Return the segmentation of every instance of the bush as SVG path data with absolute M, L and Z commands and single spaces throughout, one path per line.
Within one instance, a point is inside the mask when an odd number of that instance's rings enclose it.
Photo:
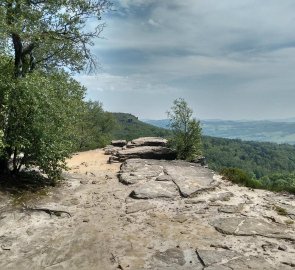
M 244 171 L 240 169 L 236 168 L 225 168 L 220 171 L 220 174 L 226 178 L 228 180 L 234 182 L 232 183 L 240 184 L 247 187 L 256 188 L 263 188 L 261 182 L 251 177 L 251 175 Z
M 19 80 L 11 80 L 10 76 L 0 77 L 0 86 L 3 103 L 0 109 L 1 121 L 1 130 L 3 134 L 4 151 L 0 155 L 2 170 L 6 169 L 14 174 L 18 174 L 22 167 L 28 168 L 34 166 L 38 167 L 41 171 L 53 179 L 57 178 L 62 170 L 65 166 L 65 159 L 70 155 L 73 144 L 73 131 L 71 127 L 76 120 L 80 109 L 82 107 L 85 90 L 79 83 L 74 80 L 65 72 L 53 72 L 49 74 L 39 71 L 37 71 Z M 0 66 L 3 73 L 5 70 Z

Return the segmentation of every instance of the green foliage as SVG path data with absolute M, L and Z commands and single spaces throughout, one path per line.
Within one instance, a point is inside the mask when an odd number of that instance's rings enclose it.
M 193 111 L 188 107 L 188 105 L 184 99 L 175 100 L 170 112 L 168 112 L 172 134 L 170 141 L 171 146 L 177 151 L 178 157 L 179 159 L 188 160 L 192 160 L 201 154 L 201 130 L 199 121 L 196 121 L 196 119 L 192 118 Z
M 257 187 L 274 191 L 287 191 L 295 193 L 295 146 L 284 144 L 281 145 L 273 143 L 251 142 L 247 142 L 239 140 L 235 140 L 209 137 L 203 137 L 203 149 L 210 168 L 217 171 L 220 171 L 225 168 L 238 168 L 246 172 L 247 174 L 255 183 L 247 186 L 255 188 Z M 256 185 L 256 181 L 259 181 L 259 185 Z
M 85 150 L 93 149 L 103 147 L 110 142 L 112 136 L 112 132 L 116 126 L 116 120 L 111 113 L 105 112 L 102 107 L 102 104 L 98 102 L 93 102 L 89 101 L 84 104 L 83 108 L 80 112 L 79 119 L 74 127 L 75 131 L 75 143 L 74 150 L 78 151 Z
M 56 178 L 65 164 L 65 158 L 68 157 L 72 148 L 72 139 L 73 135 L 71 126 L 76 120 L 79 113 L 79 109 L 83 104 L 82 100 L 85 92 L 83 87 L 64 72 L 53 72 L 50 74 L 36 71 L 19 80 L 11 80 L 8 74 L 6 78 L 2 77 L 0 81 L 1 94 L 6 97 L 2 105 L 1 112 L 2 118 L 1 129 L 4 134 L 3 141 L 5 147 L 5 151 L 2 155 L 2 159 L 9 160 L 12 154 L 12 166 L 13 172 L 17 173 L 22 166 L 37 166 L 51 178 Z M 5 73 L 4 69 L 0 68 L 3 73 Z
M 104 26 L 102 23 L 95 25 L 93 22 L 101 20 L 102 13 L 112 5 L 106 0 L 92 0 L 88 1 L 82 0 L 45 1 L 25 0 L 2 0 L 0 3 L 0 47 L 12 52 L 10 45 L 13 39 L 14 53 L 13 51 L 16 62 L 16 71 L 24 75 L 31 70 L 30 62 L 33 56 L 34 62 L 48 70 L 48 68 L 66 67 L 71 70 L 80 71 L 85 68 L 85 64 L 93 64 L 94 59 L 90 52 L 90 47 L 93 43 L 93 39 L 99 36 Z M 91 20 L 92 24 L 86 27 L 86 23 Z
M 279 215 L 286 216 L 288 215 L 288 212 L 286 211 L 287 210 L 279 206 L 274 206 L 274 209 Z
M 205 137 L 203 139 L 203 151 L 211 168 L 218 171 L 225 167 L 234 167 L 242 169 L 246 171 L 258 179 L 264 176 L 276 173 L 291 173 L 295 171 L 295 146 L 284 144 L 281 145 L 273 143 L 251 142 L 246 142 L 239 140 L 223 139 L 221 138 Z
M 116 127 L 112 133 L 112 137 L 115 139 L 122 139 L 131 140 L 135 139 L 139 137 L 146 137 L 151 136 L 162 137 L 166 137 L 171 133 L 167 130 L 150 125 L 138 120 L 138 118 L 133 115 L 124 113 L 112 113 L 112 114 L 115 118 L 117 123 Z
M 233 183 L 240 184 L 247 187 L 256 188 L 261 188 L 263 187 L 260 181 L 256 180 L 257 179 L 252 178 L 252 176 L 246 172 L 240 169 L 236 168 L 225 168 L 221 170 L 220 173 L 222 175 L 228 180 L 232 181 Z
M 294 193 L 295 193 L 295 173 L 290 173 L 284 172 L 286 173 L 276 173 L 265 176 L 260 179 L 264 187 L 267 189 L 275 191 L 288 191 Z

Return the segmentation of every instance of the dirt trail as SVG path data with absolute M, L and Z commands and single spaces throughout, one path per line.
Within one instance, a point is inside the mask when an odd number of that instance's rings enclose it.
M 0 214 L 0 269 L 36 269 L 106 270 L 121 269 L 126 270 L 155 269 L 205 269 L 196 253 L 196 249 L 225 249 L 233 247 L 248 255 L 262 255 L 266 253 L 270 253 L 269 262 L 273 259 L 271 251 L 264 251 L 262 247 L 263 243 L 281 244 L 282 240 L 288 249 L 287 253 L 281 250 L 276 252 L 277 260 L 286 261 L 290 265 L 280 269 L 291 269 L 293 255 L 295 251 L 293 242 L 283 240 L 260 238 L 256 241 L 260 246 L 253 246 L 252 237 L 238 236 L 233 237 L 219 232 L 208 222 L 215 216 L 216 207 L 229 204 L 228 200 L 221 204 L 209 202 L 208 198 L 214 194 L 208 192 L 196 199 L 152 200 L 152 205 L 148 205 L 146 201 L 130 199 L 129 195 L 133 188 L 119 183 L 117 176 L 120 164 L 107 164 L 107 157 L 102 150 L 94 150 L 76 154 L 67 162 L 71 169 L 65 174 L 66 180 L 61 187 L 51 189 L 47 196 L 27 206 L 66 211 L 70 213 L 71 217 L 66 214 L 56 215 L 50 215 L 43 211 L 9 210 L 4 207 Z M 267 214 L 278 222 L 284 223 L 286 218 L 279 216 L 273 211 L 270 215 L 264 207 L 274 200 L 272 193 L 263 191 L 253 191 L 240 187 L 223 182 L 216 192 L 231 192 L 235 194 L 230 203 L 238 204 L 245 199 L 256 202 L 245 208 L 244 216 L 251 212 L 253 217 Z M 164 262 L 180 263 L 180 268 L 170 267 L 155 268 L 154 263 L 157 258 Z M 182 257 L 177 255 L 177 250 L 182 250 L 186 261 L 182 263 Z M 3 195 L 2 202 L 9 203 L 8 198 Z M 161 253 L 168 249 L 172 250 L 167 253 Z M 290 230 L 294 230 L 294 226 L 290 225 Z

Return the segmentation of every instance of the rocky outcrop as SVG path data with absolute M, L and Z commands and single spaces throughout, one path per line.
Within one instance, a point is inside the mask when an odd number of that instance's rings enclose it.
M 149 159 L 157 159 L 172 160 L 176 159 L 176 152 L 166 146 L 167 144 L 167 140 L 159 137 L 143 137 L 131 141 L 127 143 L 125 148 L 125 141 L 112 141 L 113 146 L 124 146 L 123 148 L 114 150 L 106 149 L 105 154 L 109 154 L 113 155 L 109 158 L 109 163 L 123 162 L 128 159 L 136 158 Z
M 193 243 L 198 243 L 202 246 L 195 246 L 195 250 L 178 246 L 156 251 L 148 263 L 151 269 L 219 270 L 291 269 L 294 265 L 290 251 L 294 251 L 295 233 L 293 222 L 294 204 L 286 203 L 284 199 L 274 199 L 271 192 L 268 197 L 266 191 L 252 191 L 246 188 L 236 186 L 224 180 L 219 176 L 215 175 L 212 171 L 197 164 L 180 161 L 129 159 L 122 164 L 119 175 L 119 181 L 131 189 L 130 197 L 138 202 L 150 202 L 156 208 L 150 209 L 151 205 L 139 205 L 140 212 L 152 211 L 160 215 L 162 219 L 157 219 L 157 224 L 149 221 L 148 225 L 155 228 L 161 224 L 167 215 L 173 224 L 170 224 L 171 230 L 164 226 L 165 230 L 168 230 L 166 237 L 170 238 L 170 234 L 176 233 L 174 228 L 179 226 L 179 233 L 187 237 L 185 243 L 191 247 Z M 201 234 L 199 240 L 191 240 L 194 234 Z M 275 212 L 284 213 L 284 222 Z M 265 192 L 261 196 L 256 192 Z M 285 209 L 280 211 L 276 209 Z
M 127 145 L 127 141 L 125 140 L 112 140 L 111 143 L 112 146 L 119 147 L 123 147 Z
M 118 151 L 122 150 L 122 147 L 118 147 L 111 145 L 109 145 L 105 147 L 104 150 L 105 155 L 116 155 Z
M 118 151 L 117 152 L 114 156 L 110 157 L 110 162 L 119 161 L 119 162 L 123 162 L 128 159 L 138 158 L 145 159 L 159 159 L 174 160 L 176 157 L 176 152 L 166 147 L 158 146 L 141 146 L 139 147 L 131 148 Z
M 295 238 L 295 226 L 294 222 L 295 196 L 287 193 L 280 194 L 262 190 L 254 190 L 231 183 L 198 164 L 179 161 L 144 159 L 130 159 L 122 164 L 107 164 L 108 157 L 100 149 L 74 155 L 70 164 L 71 170 L 64 174 L 64 183 L 58 187 L 49 188 L 47 195 L 41 198 L 36 193 L 36 200 L 29 200 L 15 208 L 18 198 L 13 199 L 0 191 L 0 269 L 48 269 L 127 270 L 275 270 L 294 270 Z M 65 215 L 58 213 L 70 213 Z
M 132 197 L 138 199 L 149 199 L 160 198 L 173 199 L 180 195 L 179 194 L 177 187 L 172 183 L 174 182 L 158 182 L 152 181 L 154 182 L 149 182 L 141 185 L 133 190 L 130 195 Z
M 174 161 L 134 159 L 131 159 L 124 162 L 119 173 L 119 181 L 126 185 L 141 183 L 133 192 L 132 194 L 134 198 L 143 199 L 161 197 L 169 198 L 182 197 L 193 197 L 201 192 L 214 189 L 218 185 L 217 181 L 213 179 L 213 172 L 196 164 L 180 161 Z
M 127 147 L 131 148 L 135 147 L 146 146 L 161 146 L 163 147 L 167 145 L 167 140 L 159 137 L 140 137 L 142 138 L 135 139 L 130 142 Z

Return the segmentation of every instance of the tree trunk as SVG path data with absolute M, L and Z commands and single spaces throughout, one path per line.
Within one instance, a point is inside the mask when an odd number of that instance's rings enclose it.
M 12 37 L 14 47 L 15 55 L 15 64 L 14 62 L 15 70 L 15 77 L 18 78 L 22 77 L 22 72 L 23 60 L 22 62 L 23 54 L 23 47 L 21 39 L 19 35 L 13 32 Z

